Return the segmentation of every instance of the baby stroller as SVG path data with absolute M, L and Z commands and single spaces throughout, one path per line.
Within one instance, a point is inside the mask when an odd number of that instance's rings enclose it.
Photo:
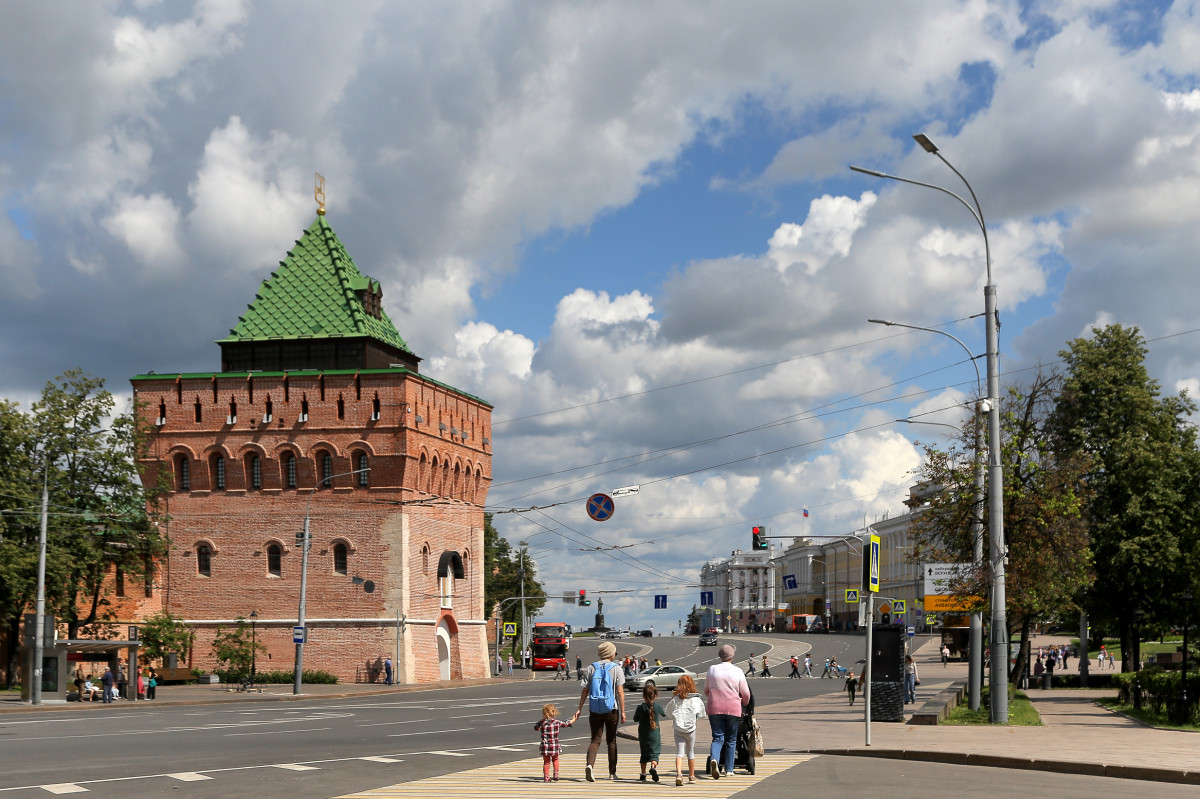
M 753 735 L 754 699 L 752 691 L 747 705 L 743 707 L 743 712 L 739 720 L 736 738 L 735 757 L 734 766 L 743 768 L 751 775 L 755 775 L 755 759 L 751 752 L 751 744 Z M 712 758 L 710 754 L 706 761 L 705 770 L 708 771 Z

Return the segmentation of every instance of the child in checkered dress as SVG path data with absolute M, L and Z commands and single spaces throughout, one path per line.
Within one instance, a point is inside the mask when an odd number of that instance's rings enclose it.
M 562 752 L 559 732 L 562 727 L 571 727 L 578 718 L 578 712 L 566 722 L 558 720 L 558 709 L 553 703 L 547 703 L 542 708 L 543 718 L 535 724 L 535 731 L 540 731 L 541 737 L 539 751 L 543 758 L 544 782 L 559 781 L 559 758 Z

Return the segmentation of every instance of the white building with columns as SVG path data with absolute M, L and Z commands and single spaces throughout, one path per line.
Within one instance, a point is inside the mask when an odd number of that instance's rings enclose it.
M 776 570 L 772 559 L 780 553 L 776 548 L 748 551 L 734 550 L 727 559 L 710 561 L 701 568 L 700 576 L 701 592 L 712 592 L 714 601 L 707 607 L 713 612 L 704 614 L 703 619 L 720 618 L 719 623 L 711 624 L 702 621 L 701 627 L 719 626 L 726 630 L 744 632 L 758 626 L 775 624 L 777 595 Z

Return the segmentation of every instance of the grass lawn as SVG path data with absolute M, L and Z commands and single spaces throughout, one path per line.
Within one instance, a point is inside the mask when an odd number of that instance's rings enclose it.
M 983 686 L 979 711 L 971 711 L 966 703 L 960 704 L 953 709 L 943 724 L 950 725 L 990 725 L 989 687 Z M 1041 718 L 1024 692 L 1018 691 L 1010 691 L 1008 726 L 1042 726 Z
M 1124 714 L 1157 728 L 1176 730 L 1185 730 L 1196 731 L 1200 730 L 1200 725 L 1194 724 L 1177 725 L 1170 722 L 1165 709 L 1159 713 L 1155 713 L 1150 707 L 1146 706 L 1139 710 L 1135 710 L 1131 704 L 1120 704 L 1116 698 L 1104 698 L 1096 700 L 1102 705 L 1110 709 Z
M 1163 642 L 1153 641 L 1142 641 L 1140 647 L 1141 656 L 1144 661 L 1152 654 L 1177 652 L 1182 644 L 1182 636 L 1166 636 Z M 1122 657 L 1122 649 L 1119 639 L 1104 639 L 1104 644 L 1107 652 L 1111 653 L 1114 659 L 1119 663 Z M 1093 663 L 1093 668 L 1099 649 L 1089 651 L 1089 658 Z M 1078 639 L 1072 639 L 1072 645 L 1078 648 Z M 1194 647 L 1190 647 L 1194 653 Z

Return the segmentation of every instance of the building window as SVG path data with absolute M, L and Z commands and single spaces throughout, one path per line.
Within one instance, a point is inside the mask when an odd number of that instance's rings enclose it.
M 285 453 L 284 458 L 285 482 L 285 487 L 294 489 L 297 485 L 297 464 L 295 456 L 290 453 Z
M 373 400 L 371 420 L 378 421 L 381 417 L 381 403 L 377 393 Z
M 199 423 L 202 421 L 202 407 L 201 402 L 197 399 L 194 405 L 194 422 Z
M 115 564 L 115 592 L 117 597 L 125 597 L 125 578 L 124 571 L 120 564 Z
M 319 457 L 321 466 L 322 484 L 326 484 L 330 483 L 333 476 L 333 463 L 332 456 L 328 453 L 322 453 Z
M 358 471 L 357 478 L 357 482 L 360 487 L 366 487 L 369 485 L 368 474 L 368 456 L 364 453 L 359 453 L 356 460 L 356 468 Z
M 429 563 L 430 549 L 428 544 L 423 545 L 421 550 L 422 560 L 422 568 L 423 574 L 428 575 L 429 573 Z
M 271 544 L 267 548 L 268 571 L 270 575 L 278 577 L 281 576 L 281 569 L 282 551 L 279 545 L 275 544 Z
M 348 549 L 345 544 L 339 542 L 334 545 L 333 552 L 334 571 L 339 574 L 346 575 L 348 570 L 347 564 L 348 556 Z
M 340 420 L 344 420 L 345 416 L 345 406 L 344 401 L 341 395 L 339 395 L 336 405 L 337 411 L 337 418 Z
M 144 594 L 147 599 L 153 597 L 154 579 L 155 570 L 154 567 L 154 562 L 151 556 L 148 555 L 144 557 L 144 565 L 145 579 Z
M 262 482 L 261 461 L 259 456 L 255 454 L 249 457 L 249 479 L 250 489 L 257 490 L 262 488 Z
M 197 548 L 196 552 L 197 558 L 197 572 L 200 576 L 211 577 L 211 558 L 212 552 L 210 547 L 206 544 L 200 544 Z
M 215 455 L 212 461 L 214 480 L 214 488 L 217 490 L 225 490 L 226 486 L 226 469 L 225 460 L 222 455 Z
M 179 457 L 177 466 L 178 486 L 178 491 L 190 491 L 190 462 L 187 456 L 185 455 Z
M 440 608 L 452 608 L 452 596 L 453 576 L 445 576 L 438 579 L 439 584 L 440 604 Z

